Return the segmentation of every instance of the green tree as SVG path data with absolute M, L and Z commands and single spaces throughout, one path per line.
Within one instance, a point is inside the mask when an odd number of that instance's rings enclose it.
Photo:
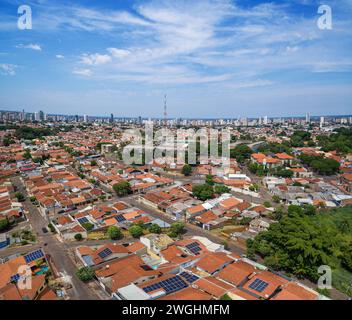
M 0 231 L 2 231 L 7 230 L 9 226 L 9 222 L 7 218 L 0 220 Z
M 192 172 L 192 168 L 189 164 L 185 164 L 182 169 L 182 174 L 186 176 L 190 176 Z
M 217 194 L 229 193 L 231 190 L 231 189 L 224 185 L 216 185 L 214 188 L 214 192 Z
M 192 189 L 193 196 L 203 201 L 213 198 L 214 192 L 213 187 L 207 184 L 203 184 L 205 185 L 194 185 Z
M 288 215 L 285 215 L 276 223 L 271 224 L 267 232 L 262 232 L 257 235 L 252 243 L 247 243 L 249 250 L 258 254 L 264 258 L 265 264 L 277 270 L 284 270 L 297 276 L 305 277 L 311 280 L 316 281 L 319 276 L 317 271 L 319 266 L 324 265 L 329 265 L 333 269 L 339 269 L 342 265 L 345 269 L 350 270 L 352 237 L 351 230 L 346 234 L 342 234 L 338 227 L 340 221 L 346 219 L 350 222 L 352 221 L 352 207 L 341 208 L 316 214 L 311 206 L 289 206 L 288 211 Z
M 123 236 L 122 232 L 120 228 L 116 226 L 110 226 L 107 230 L 107 235 L 108 235 L 110 239 L 114 240 L 121 239 Z
M 272 197 L 273 202 L 276 203 L 280 203 L 281 202 L 281 198 L 279 196 L 275 195 Z
M 113 189 L 119 197 L 120 196 L 124 196 L 129 194 L 133 191 L 131 191 L 131 187 L 128 181 L 123 181 L 118 183 L 114 185 L 113 184 Z
M 50 231 L 54 233 L 55 231 L 55 229 L 52 223 L 50 223 L 49 222 L 48 227 L 50 230 Z
M 23 202 L 25 200 L 25 196 L 20 192 L 16 192 L 15 196 L 19 202 Z
M 83 238 L 82 234 L 78 233 L 76 234 L 75 234 L 74 238 L 76 239 L 74 240 L 81 241 Z
M 259 191 L 259 187 L 258 184 L 254 183 L 251 185 L 250 184 L 249 190 L 254 192 L 258 192 Z
M 82 281 L 85 282 L 92 280 L 94 277 L 94 272 L 92 268 L 88 267 L 83 267 L 79 269 L 76 272 L 77 277 Z
M 215 185 L 214 184 L 213 177 L 211 174 L 207 174 L 209 175 L 206 175 L 205 180 L 206 184 L 210 185 L 211 186 Z
M 153 224 L 148 228 L 149 232 L 157 234 L 160 234 L 161 232 L 161 227 L 157 224 Z
M 176 222 L 172 224 L 171 223 L 170 232 L 177 235 L 183 234 L 185 231 L 184 227 L 185 227 L 184 223 L 180 222 Z
M 268 201 L 266 201 L 262 204 L 267 208 L 273 207 L 272 206 L 272 204 Z
M 88 232 L 93 230 L 94 229 L 94 225 L 93 224 L 89 222 L 86 222 L 81 225 L 88 231 Z
M 23 158 L 27 160 L 31 158 L 32 157 L 29 149 L 26 149 L 23 155 Z
M 239 144 L 241 145 L 237 145 L 234 149 L 230 150 L 230 154 L 231 158 L 235 158 L 238 162 L 243 163 L 245 160 L 250 158 L 253 152 L 251 148 L 244 144 Z
M 130 230 L 128 230 L 131 235 L 135 238 L 138 238 L 143 235 L 143 228 L 141 226 L 137 225 L 133 225 L 128 229 Z
M 331 175 L 335 174 L 339 172 L 340 165 L 338 161 L 331 159 L 325 158 L 321 156 L 314 156 L 305 154 L 301 154 L 299 158 L 303 163 L 311 167 L 312 169 L 320 174 L 325 175 Z

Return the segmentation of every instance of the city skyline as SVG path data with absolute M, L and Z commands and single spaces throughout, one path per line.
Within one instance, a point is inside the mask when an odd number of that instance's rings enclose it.
M 305 114 L 296 115 L 276 116 L 272 116 L 262 115 L 250 117 L 251 116 L 235 117 L 237 116 L 229 117 L 170 117 L 166 117 L 167 120 L 180 119 L 187 119 L 194 120 L 192 119 L 207 120 L 228 120 L 245 119 L 243 118 L 252 119 L 260 119 L 264 121 L 266 119 L 276 119 L 280 118 L 285 119 L 306 119 L 307 123 L 314 119 L 316 120 L 322 117 L 332 118 L 336 118 L 351 117 L 352 114 L 313 114 L 307 113 Z M 24 109 L 20 110 L 0 109 L 0 112 L 4 113 L 8 113 L 29 114 L 35 116 L 43 112 L 43 116 L 54 116 L 73 117 L 77 116 L 81 118 L 89 117 L 93 118 L 118 119 L 135 119 L 140 118 L 144 120 L 153 119 L 165 119 L 164 114 L 160 116 L 153 117 L 139 116 L 141 115 L 127 116 L 110 114 L 105 115 L 101 114 L 95 114 L 73 113 L 69 114 L 57 113 L 53 112 L 51 113 L 47 113 L 42 110 L 29 111 Z M 307 122 L 307 117 L 309 119 Z
M 320 30 L 317 25 L 319 1 L 195 1 L 191 4 L 184 1 L 109 1 L 102 3 L 93 0 L 89 5 L 82 2 L 63 2 L 29 1 L 33 17 L 33 28 L 29 30 L 17 30 L 18 9 L 20 2 L 0 1 L 2 8 L 0 30 L 2 41 L 0 48 L 0 93 L 2 97 L 0 108 L 14 110 L 25 108 L 29 112 L 43 110 L 47 113 L 82 114 L 127 116 L 162 117 L 164 93 L 168 95 L 168 116 L 172 118 L 212 118 L 301 116 L 307 113 L 325 115 L 350 113 L 352 69 L 351 50 L 351 1 L 325 1 L 332 8 L 333 18 L 332 30 Z

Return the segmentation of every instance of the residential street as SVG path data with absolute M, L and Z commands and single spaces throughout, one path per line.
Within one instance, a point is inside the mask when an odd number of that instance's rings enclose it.
M 48 223 L 40 214 L 36 206 L 32 204 L 22 183 L 20 177 L 15 177 L 12 179 L 13 185 L 17 187 L 19 192 L 23 193 L 26 197 L 24 204 L 27 210 L 29 211 L 28 218 L 34 230 L 38 236 L 38 247 L 42 247 L 45 252 L 49 253 L 57 270 L 60 274 L 68 276 L 71 280 L 73 288 L 70 293 L 71 299 L 78 300 L 93 300 L 97 298 L 87 285 L 86 285 L 77 278 L 75 274 L 77 268 L 76 267 L 68 255 L 68 246 L 57 239 L 56 236 L 49 232 L 44 234 L 42 230 L 43 227 L 47 227 Z M 35 249 L 36 245 L 31 247 L 27 247 L 27 251 Z M 20 249 L 17 253 L 23 251 Z

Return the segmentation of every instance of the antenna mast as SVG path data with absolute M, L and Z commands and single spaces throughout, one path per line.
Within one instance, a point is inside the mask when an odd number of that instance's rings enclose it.
M 167 126 L 167 96 L 165 93 L 164 98 L 164 126 Z

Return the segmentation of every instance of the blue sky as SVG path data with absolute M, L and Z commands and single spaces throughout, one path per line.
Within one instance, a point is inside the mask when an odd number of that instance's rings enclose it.
M 314 115 L 352 114 L 352 0 L 317 1 L 313 0 L 267 1 L 251 0 L 167 0 L 54 1 L 37 0 L 24 2 L 31 7 L 33 16 L 33 30 L 17 30 L 17 9 L 23 1 L 0 1 L 0 109 L 36 111 L 76 114 L 157 117 L 163 114 L 163 94 L 168 94 L 168 112 L 170 117 L 200 117 L 287 116 L 304 115 L 307 111 Z M 318 8 L 321 3 L 331 5 L 333 17 L 333 30 L 320 30 L 317 25 Z

